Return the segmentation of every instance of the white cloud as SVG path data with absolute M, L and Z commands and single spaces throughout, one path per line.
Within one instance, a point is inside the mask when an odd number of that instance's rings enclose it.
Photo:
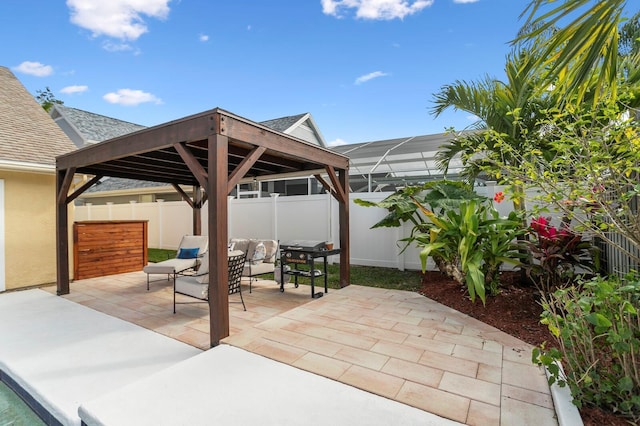
M 114 52 L 129 51 L 133 50 L 133 47 L 127 43 L 115 43 L 111 41 L 106 41 L 102 43 L 103 50 L 104 49 L 110 52 Z
M 204 42 L 208 41 L 209 40 L 209 36 L 205 34 L 200 34 L 199 37 L 199 41 Z
M 165 19 L 168 15 L 170 10 L 168 6 L 169 0 L 67 0 L 67 5 L 70 10 L 72 23 L 91 31 L 94 37 L 103 35 L 123 40 L 135 40 L 148 31 L 143 15 L 152 18 Z
M 323 13 L 341 18 L 346 10 L 355 9 L 355 16 L 362 19 L 381 20 L 403 19 L 406 16 L 414 14 L 432 5 L 435 0 L 416 0 L 412 1 L 404 0 L 321 0 Z
M 163 101 L 152 94 L 139 90 L 125 89 L 120 89 L 116 92 L 111 92 L 104 95 L 103 98 L 108 102 L 114 104 L 118 104 L 126 106 L 135 106 L 142 103 L 152 102 L 156 104 L 161 104 Z
M 51 75 L 53 73 L 53 69 L 50 65 L 45 65 L 39 62 L 25 61 L 19 65 L 13 68 L 13 70 L 23 73 L 39 77 L 43 77 Z
M 84 85 L 73 85 L 71 86 L 67 86 L 60 90 L 61 93 L 70 94 L 82 93 L 88 90 L 88 86 Z
M 332 147 L 344 145 L 348 144 L 349 143 L 339 138 L 335 140 L 328 142 L 327 145 L 328 147 Z
M 358 85 L 364 83 L 373 79 L 386 76 L 390 75 L 381 71 L 380 71 L 376 71 L 359 77 L 355 80 L 354 84 Z

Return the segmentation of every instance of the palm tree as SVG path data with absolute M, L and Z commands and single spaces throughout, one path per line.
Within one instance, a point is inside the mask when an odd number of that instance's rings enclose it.
M 549 93 L 541 94 L 538 89 L 540 80 L 533 65 L 529 46 L 521 46 L 508 55 L 505 68 L 506 78 L 504 82 L 487 76 L 480 81 L 474 82 L 457 81 L 450 85 L 445 85 L 435 96 L 432 112 L 436 117 L 449 108 L 474 114 L 480 119 L 471 127 L 476 132 L 466 132 L 458 135 L 450 142 L 440 148 L 437 158 L 441 168 L 446 171 L 451 161 L 458 156 L 462 157 L 464 168 L 463 174 L 466 179 L 472 182 L 482 170 L 487 170 L 488 163 L 482 159 L 492 155 L 502 155 L 501 161 L 509 165 L 521 160 L 515 157 L 505 157 L 505 150 L 501 147 L 506 143 L 517 152 L 522 152 L 526 144 L 539 139 L 534 137 L 542 114 L 553 104 L 553 98 Z M 519 210 L 524 209 L 522 197 L 514 196 L 514 209 Z M 493 178 L 500 178 L 500 170 L 492 170 Z
M 536 51 L 530 47 L 537 44 L 537 40 L 533 40 L 530 45 L 520 45 L 508 55 L 505 67 L 506 81 L 501 81 L 487 77 L 477 82 L 458 81 L 451 85 L 444 86 L 439 93 L 435 94 L 435 105 L 431 112 L 437 116 L 447 109 L 452 108 L 474 114 L 480 120 L 471 127 L 477 131 L 461 134 L 439 149 L 437 156 L 440 165 L 445 171 L 452 159 L 459 155 L 463 158 L 464 174 L 467 179 L 473 181 L 481 170 L 488 171 L 493 174 L 493 178 L 501 178 L 501 171 L 492 166 L 495 162 L 509 167 L 516 166 L 523 159 L 523 155 L 512 155 L 511 153 L 539 152 L 544 154 L 545 149 L 540 149 L 544 143 L 539 127 L 542 116 L 555 102 L 553 95 L 549 92 L 541 93 L 539 89 L 540 79 L 531 53 Z M 511 182 L 513 206 L 526 227 L 523 182 Z M 523 263 L 529 263 L 528 254 L 522 247 L 521 252 Z M 522 280 L 526 280 L 526 268 L 521 268 Z M 526 235 L 517 235 L 520 241 L 526 239 Z M 504 149 L 506 143 L 509 149 Z M 500 159 L 494 162 L 496 156 Z
M 554 0 L 532 0 L 521 16 L 527 16 L 523 29 L 514 43 L 535 39 L 543 32 L 556 27 L 561 22 L 569 20 L 568 24 L 557 30 L 536 47 L 534 67 L 547 70 L 545 78 L 546 86 L 553 84 L 558 92 L 566 99 L 579 104 L 587 97 L 591 98 L 595 105 L 603 96 L 615 101 L 618 91 L 619 63 L 619 26 L 623 19 L 623 13 L 627 0 L 566 0 L 559 4 Z M 640 53 L 637 52 L 629 59 L 636 64 L 640 61 Z
M 640 11 L 635 13 L 632 17 L 625 22 L 620 29 L 619 51 L 622 56 L 629 57 L 640 52 Z

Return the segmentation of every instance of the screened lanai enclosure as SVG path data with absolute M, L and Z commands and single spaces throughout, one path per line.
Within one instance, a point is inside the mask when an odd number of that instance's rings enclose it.
M 436 155 L 441 146 L 453 139 L 455 135 L 450 133 L 426 135 L 345 145 L 333 147 L 333 150 L 350 158 L 350 184 L 353 192 L 367 192 L 394 191 L 400 187 L 412 185 L 419 185 L 428 181 L 436 180 L 444 178 L 444 172 L 437 166 Z M 453 159 L 446 174 L 448 179 L 456 179 L 462 169 L 461 159 Z
M 400 188 L 413 185 L 418 186 L 430 181 L 444 179 L 455 180 L 460 179 L 463 165 L 459 155 L 450 162 L 446 171 L 439 167 L 436 156 L 441 147 L 453 140 L 456 136 L 465 134 L 470 131 L 462 131 L 364 142 L 331 147 L 331 150 L 349 157 L 350 163 L 350 175 L 349 179 L 351 192 L 357 193 L 372 192 L 393 192 Z M 237 188 L 233 194 L 238 198 L 267 197 L 272 193 L 278 193 L 282 195 L 310 195 L 324 192 L 324 186 L 313 176 L 284 179 L 264 180 L 260 182 L 247 182 Z M 480 178 L 474 183 L 482 187 L 486 182 Z
M 117 177 L 171 184 L 193 209 L 193 234 L 201 234 L 201 209 L 206 205 L 208 210 L 209 264 L 209 301 L 211 346 L 216 346 L 221 339 L 229 335 L 229 315 L 227 285 L 228 195 L 237 184 L 244 182 L 312 175 L 335 197 L 339 204 L 340 286 L 349 285 L 349 158 L 343 155 L 279 132 L 221 109 L 211 110 L 95 144 L 58 157 L 56 162 L 57 182 L 57 291 L 60 296 L 70 292 L 68 204 L 104 177 Z M 85 184 L 74 187 L 75 175 L 85 175 L 89 177 Z M 193 196 L 188 196 L 179 185 L 193 186 Z

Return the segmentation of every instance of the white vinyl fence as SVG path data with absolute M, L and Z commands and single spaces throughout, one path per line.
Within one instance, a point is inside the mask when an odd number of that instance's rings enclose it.
M 228 232 L 230 238 L 244 238 L 275 239 L 284 242 L 296 240 L 331 241 L 339 248 L 338 203 L 328 194 L 301 196 L 279 196 L 275 193 L 271 198 L 229 199 Z M 400 228 L 370 228 L 388 214 L 384 208 L 362 207 L 352 201 L 357 198 L 378 202 L 392 193 L 375 192 L 350 194 L 350 223 L 351 263 L 355 265 L 376 266 L 415 270 L 421 269 L 418 249 L 412 246 L 400 254 L 402 246 L 399 240 L 410 235 L 411 225 L 406 225 Z M 148 246 L 154 248 L 176 249 L 183 235 L 192 233 L 192 210 L 186 202 L 165 202 L 159 201 L 151 203 L 141 203 L 75 206 L 75 221 L 94 220 L 148 220 Z M 602 253 L 608 272 L 623 275 L 631 270 L 638 270 L 638 265 L 631 261 L 629 255 L 612 246 L 601 244 Z M 491 197 L 504 187 L 490 186 L 475 188 L 479 194 Z M 512 208 L 512 203 L 508 201 L 495 205 L 501 215 L 508 215 Z M 202 208 L 202 233 L 208 233 L 207 208 Z M 630 250 L 635 249 L 620 235 L 619 243 Z M 434 265 L 430 262 L 427 269 L 434 269 Z M 558 214 L 548 214 L 557 219 Z M 336 255 L 332 261 L 338 260 Z
M 339 248 L 339 234 L 338 203 L 328 194 L 282 197 L 274 194 L 271 198 L 229 199 L 228 237 L 267 239 L 275 239 L 284 242 L 295 240 L 332 241 Z M 378 202 L 392 193 L 359 193 L 350 195 L 350 223 L 351 263 L 357 265 L 376 266 L 415 270 L 421 269 L 417 247 L 411 247 L 401 254 L 402 245 L 397 241 L 411 234 L 410 224 L 400 228 L 369 228 L 386 216 L 387 210 L 380 208 L 359 206 L 352 201 L 357 198 Z M 74 221 L 97 220 L 148 220 L 148 246 L 154 248 L 176 249 L 183 235 L 192 233 L 192 210 L 186 202 L 161 202 L 75 206 Z M 205 206 L 202 210 L 202 234 L 208 233 L 207 210 Z M 478 192 L 492 196 L 497 187 L 478 188 Z M 506 210 L 501 214 L 508 214 L 511 203 L 502 203 L 496 207 Z

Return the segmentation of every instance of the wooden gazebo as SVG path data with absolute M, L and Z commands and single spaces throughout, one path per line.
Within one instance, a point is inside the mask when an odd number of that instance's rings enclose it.
M 172 184 L 194 211 L 193 219 L 194 234 L 201 234 L 201 208 L 208 199 L 208 217 L 210 278 L 209 283 L 210 338 L 212 347 L 229 335 L 229 316 L 227 286 L 227 245 L 228 195 L 238 182 L 248 179 L 297 175 L 314 175 L 339 202 L 340 239 L 340 283 L 342 287 L 349 285 L 349 205 L 348 158 L 344 156 L 271 129 L 223 110 L 217 108 L 208 111 L 103 142 L 57 157 L 57 291 L 59 295 L 69 294 L 69 253 L 68 204 L 105 176 L 118 177 Z M 70 193 L 75 173 L 93 176 L 87 183 Z M 179 185 L 192 185 L 194 196 L 190 198 Z

